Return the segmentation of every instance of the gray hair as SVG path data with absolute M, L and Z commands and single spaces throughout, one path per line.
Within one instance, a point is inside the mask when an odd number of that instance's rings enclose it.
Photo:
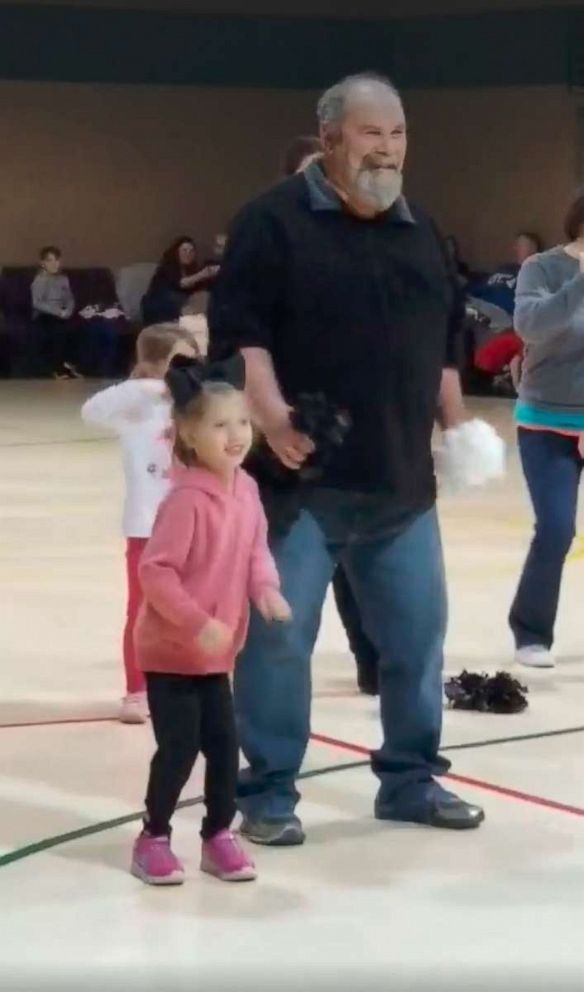
M 324 92 L 317 103 L 317 116 L 320 126 L 328 126 L 340 124 L 345 114 L 348 99 L 354 90 L 360 88 L 385 89 L 401 103 L 400 94 L 389 78 L 377 73 L 367 72 L 347 76 Z

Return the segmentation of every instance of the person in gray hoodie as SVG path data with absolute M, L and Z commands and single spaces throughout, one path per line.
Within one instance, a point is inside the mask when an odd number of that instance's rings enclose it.
M 41 334 L 41 345 L 48 372 L 55 378 L 63 379 L 79 377 L 74 361 L 74 331 L 70 323 L 75 309 L 75 302 L 67 275 L 61 271 L 62 255 L 60 249 L 52 246 L 41 249 L 40 254 L 40 268 L 31 286 L 33 315 Z
M 510 623 L 516 643 L 516 661 L 522 665 L 541 668 L 554 666 L 552 648 L 564 563 L 574 538 L 579 485 L 584 461 L 584 193 L 570 207 L 565 222 L 567 243 L 529 258 L 522 266 L 517 283 L 514 325 L 525 346 L 515 418 L 517 423 L 520 457 L 535 515 L 535 532 L 510 614 Z

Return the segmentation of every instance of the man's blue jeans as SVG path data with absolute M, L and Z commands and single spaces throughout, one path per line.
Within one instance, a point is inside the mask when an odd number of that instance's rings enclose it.
M 380 654 L 380 691 L 383 744 L 372 756 L 372 766 L 381 783 L 375 810 L 379 816 L 403 816 L 423 802 L 433 775 L 445 772 L 449 763 L 438 756 L 442 719 L 442 667 L 447 608 L 441 542 L 435 508 L 409 519 L 389 511 L 387 497 L 321 489 L 314 492 L 308 508 L 304 508 L 286 533 L 273 537 L 272 548 L 281 578 L 283 591 L 293 610 L 293 621 L 288 625 L 267 624 L 254 610 L 247 642 L 236 667 L 235 698 L 241 746 L 249 766 L 240 776 L 239 803 L 242 812 L 251 819 L 283 820 L 291 815 L 299 798 L 295 783 L 310 736 L 311 658 L 319 627 L 324 599 L 337 561 L 342 560 L 357 599 L 365 629 Z

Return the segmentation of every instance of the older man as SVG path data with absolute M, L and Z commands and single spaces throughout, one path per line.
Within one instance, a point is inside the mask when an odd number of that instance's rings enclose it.
M 402 197 L 402 176 L 407 140 L 403 107 L 394 86 L 381 76 L 361 75 L 342 80 L 323 95 L 317 107 L 324 157 L 246 206 L 233 225 L 227 254 L 211 307 L 210 326 L 213 353 L 240 346 L 246 358 L 250 396 L 256 420 L 276 456 L 289 468 L 299 469 L 311 451 L 311 440 L 292 429 L 289 408 L 301 393 L 321 392 L 351 416 L 352 430 L 315 487 L 302 486 L 302 508 L 286 524 L 285 493 L 265 492 L 276 560 L 294 616 L 289 626 L 269 626 L 255 613 L 236 677 L 236 702 L 242 748 L 249 764 L 241 779 L 239 801 L 244 817 L 242 831 L 254 842 L 273 845 L 302 844 L 305 835 L 295 810 L 299 796 L 294 784 L 308 743 L 310 724 L 310 663 L 325 594 L 337 561 L 342 562 L 353 587 L 367 632 L 379 652 L 383 744 L 372 756 L 372 767 L 380 782 L 375 808 L 376 817 L 457 829 L 477 827 L 484 812 L 447 791 L 433 778 L 449 768 L 438 752 L 442 718 L 442 674 L 446 611 L 444 570 L 435 502 L 435 484 L 430 441 L 443 369 L 452 363 L 457 314 L 442 244 L 431 220 Z M 456 395 L 441 410 L 446 421 L 460 412 Z

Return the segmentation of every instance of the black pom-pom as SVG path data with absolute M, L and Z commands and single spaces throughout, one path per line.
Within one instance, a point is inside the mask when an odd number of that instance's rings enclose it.
M 445 682 L 445 694 L 451 708 L 503 714 L 522 712 L 528 704 L 526 696 L 528 689 L 507 673 L 501 671 L 490 677 L 484 673 L 473 673 L 463 670 L 462 674 Z
M 485 695 L 487 710 L 494 713 L 515 713 L 523 711 L 528 705 L 526 696 L 528 689 L 517 680 L 513 678 L 507 673 L 501 671 L 488 679 L 485 685 Z
M 310 437 L 316 447 L 314 453 L 308 457 L 298 474 L 300 479 L 307 480 L 317 479 L 334 454 L 342 445 L 350 426 L 350 417 L 329 403 L 324 394 L 303 394 L 299 396 L 291 417 L 292 425 L 297 431 Z
M 299 483 L 317 481 L 334 454 L 342 445 L 350 426 L 350 417 L 329 402 L 323 394 L 303 394 L 298 396 L 291 417 L 291 423 L 297 431 L 310 437 L 315 446 L 315 450 L 306 460 L 300 470 L 296 471 L 284 467 L 271 450 L 265 439 L 261 439 L 249 458 L 246 466 L 255 476 L 261 484 L 274 486 L 278 488 L 295 489 Z
M 474 673 L 464 670 L 461 674 L 448 680 L 444 687 L 446 697 L 452 708 L 470 710 L 481 709 L 482 694 L 487 675 Z

